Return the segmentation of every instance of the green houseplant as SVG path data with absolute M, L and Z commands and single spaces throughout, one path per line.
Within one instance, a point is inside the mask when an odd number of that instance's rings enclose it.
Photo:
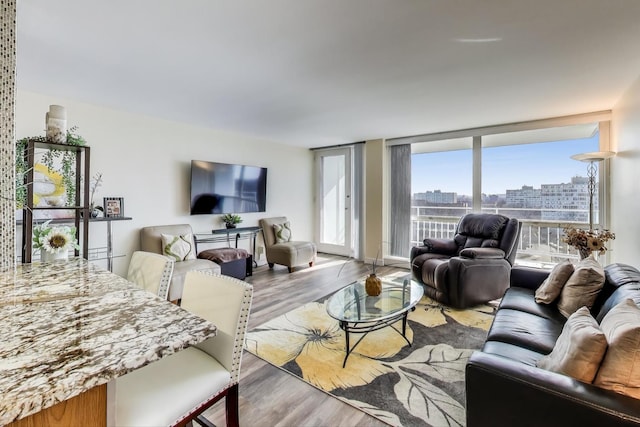
M 225 224 L 226 228 L 236 228 L 236 225 L 242 222 L 242 220 L 240 216 L 235 214 L 227 213 L 221 217 L 222 222 Z

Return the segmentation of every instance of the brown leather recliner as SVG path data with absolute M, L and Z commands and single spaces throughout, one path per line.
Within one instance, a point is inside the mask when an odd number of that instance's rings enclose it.
M 435 300 L 457 308 L 466 308 L 502 297 L 509 285 L 511 269 L 515 259 L 519 240 L 521 223 L 516 219 L 496 214 L 467 214 L 458 222 L 454 239 L 425 239 L 422 246 L 412 247 L 410 257 L 413 277 L 425 286 L 425 295 Z

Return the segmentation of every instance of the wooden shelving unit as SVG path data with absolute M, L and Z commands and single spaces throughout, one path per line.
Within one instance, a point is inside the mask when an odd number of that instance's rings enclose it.
M 73 222 L 77 231 L 76 237 L 81 249 L 83 258 L 88 259 L 89 225 L 90 211 L 89 207 L 90 177 L 90 147 L 47 142 L 36 140 L 29 140 L 25 152 L 25 161 L 28 168 L 25 176 L 26 196 L 26 205 L 23 210 L 22 235 L 23 239 L 22 252 L 22 263 L 30 263 L 32 259 L 33 244 L 32 240 L 34 221 L 43 222 L 47 219 L 41 219 L 34 220 L 34 212 L 45 210 L 53 211 L 58 210 L 74 210 L 73 218 L 60 219 L 66 222 Z M 75 206 L 53 207 L 33 207 L 34 196 L 33 185 L 34 181 L 35 149 L 67 151 L 75 151 Z M 80 256 L 80 250 L 75 250 L 75 255 Z M 82 176 L 86 177 L 83 184 Z

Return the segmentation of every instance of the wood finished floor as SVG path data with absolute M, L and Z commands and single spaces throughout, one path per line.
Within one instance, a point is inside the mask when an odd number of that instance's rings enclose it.
M 245 351 L 242 362 L 239 397 L 240 427 L 282 426 L 309 427 L 387 426 L 388 425 L 321 391 L 290 374 L 283 371 Z M 339 289 L 352 281 L 365 277 L 369 270 L 362 262 L 348 261 L 344 258 L 319 253 L 318 259 L 314 267 L 300 267 L 290 275 L 285 267 L 276 265 L 272 271 L 266 265 L 254 269 L 254 274 L 246 280 L 254 285 L 254 293 L 248 329 L 252 329 L 303 304 L 320 298 Z M 225 427 L 224 401 L 220 401 L 204 414 L 217 427 Z M 392 267 L 379 267 L 377 273 L 382 275 L 399 270 Z

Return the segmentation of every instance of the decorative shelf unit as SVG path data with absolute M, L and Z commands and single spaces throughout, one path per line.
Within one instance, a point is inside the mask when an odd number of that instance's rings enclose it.
M 41 211 L 57 211 L 62 210 L 73 211 L 73 217 L 60 219 L 69 222 L 73 222 L 77 231 L 76 238 L 81 247 L 83 258 L 88 259 L 89 229 L 88 225 L 90 214 L 89 204 L 90 180 L 90 147 L 56 143 L 32 139 L 27 141 L 27 146 L 24 154 L 27 171 L 25 175 L 26 197 L 26 205 L 23 209 L 22 238 L 22 263 L 30 263 L 32 259 L 33 247 L 33 238 L 34 212 Z M 36 149 L 66 151 L 75 152 L 75 201 L 74 206 L 53 207 L 55 206 L 39 207 L 34 207 L 34 177 L 35 155 Z M 75 250 L 75 255 L 80 256 L 80 250 Z M 42 219 L 35 219 L 40 223 Z M 82 176 L 86 177 L 83 181 Z M 47 220 L 43 218 L 42 222 Z

